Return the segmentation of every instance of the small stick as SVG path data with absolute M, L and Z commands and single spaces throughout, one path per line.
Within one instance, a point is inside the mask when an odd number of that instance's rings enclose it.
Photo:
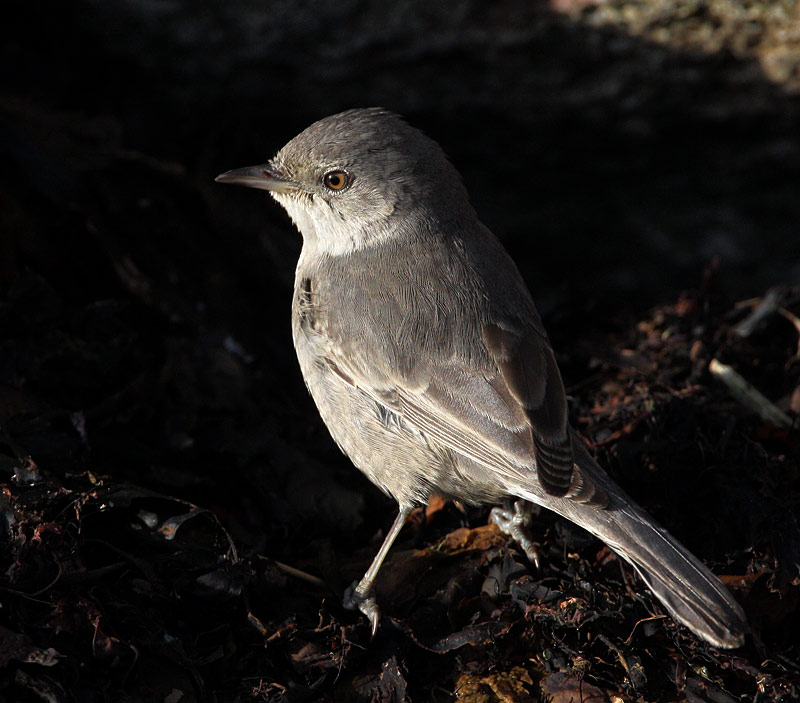
M 757 414 L 765 421 L 777 427 L 791 427 L 793 423 L 790 417 L 780 409 L 730 366 L 725 364 L 714 358 L 709 362 L 709 371 L 725 385 L 733 397 L 746 408 Z
M 798 344 L 797 351 L 795 356 L 800 358 L 800 318 L 799 318 L 787 309 L 781 307 L 777 309 L 777 312 L 792 324 L 798 334 Z
M 288 575 L 307 582 L 312 585 L 323 589 L 327 589 L 327 584 L 322 579 L 296 568 L 278 561 L 272 560 L 276 567 Z
M 745 301 L 742 305 L 751 305 L 757 302 L 754 308 L 748 316 L 741 321 L 733 328 L 733 332 L 739 336 L 746 338 L 750 336 L 764 319 L 776 311 L 785 296 L 785 291 L 779 288 L 772 288 L 760 300 L 756 299 L 749 301 Z

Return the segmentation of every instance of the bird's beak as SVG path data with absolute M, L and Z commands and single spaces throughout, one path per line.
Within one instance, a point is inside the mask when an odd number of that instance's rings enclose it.
M 216 182 L 228 183 L 276 192 L 287 192 L 300 190 L 299 186 L 270 166 L 270 164 L 234 169 L 221 174 L 215 178 Z

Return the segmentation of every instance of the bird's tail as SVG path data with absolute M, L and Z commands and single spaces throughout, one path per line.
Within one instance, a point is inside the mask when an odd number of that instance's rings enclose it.
M 606 508 L 572 499 L 535 494 L 523 487 L 515 491 L 520 497 L 548 508 L 579 525 L 602 540 L 619 555 L 631 563 L 640 576 L 674 619 L 686 626 L 699 636 L 718 647 L 731 648 L 741 646 L 749 629 L 743 610 L 716 576 L 619 488 L 596 463 L 578 438 L 573 441 L 577 468 L 607 496 Z

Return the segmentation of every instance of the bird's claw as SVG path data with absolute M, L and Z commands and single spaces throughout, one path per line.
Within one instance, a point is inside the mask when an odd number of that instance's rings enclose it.
M 490 521 L 499 527 L 500 531 L 514 539 L 526 555 L 537 571 L 541 570 L 539 555 L 535 544 L 531 538 L 528 529 L 531 522 L 531 515 L 522 499 L 514 502 L 513 509 L 496 507 L 491 510 Z
M 344 607 L 349 610 L 358 610 L 367 617 L 371 625 L 371 635 L 374 639 L 377 631 L 380 618 L 380 611 L 376 599 L 372 590 L 365 591 L 361 590 L 359 582 L 354 582 L 351 586 L 346 589 L 343 600 Z

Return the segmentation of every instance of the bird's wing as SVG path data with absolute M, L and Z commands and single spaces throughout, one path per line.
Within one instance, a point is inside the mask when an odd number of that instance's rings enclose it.
M 356 386 L 425 434 L 456 452 L 492 469 L 514 484 L 531 485 L 536 477 L 546 494 L 569 497 L 581 501 L 599 502 L 599 497 L 574 465 L 564 388 L 550 344 L 540 327 L 505 320 L 486 324 L 481 331 L 486 354 L 482 360 L 457 354 L 424 355 L 413 364 L 413 372 L 403 374 L 395 368 L 367 368 L 377 361 L 352 352 L 338 354 L 332 350 L 325 361 L 344 381 Z

